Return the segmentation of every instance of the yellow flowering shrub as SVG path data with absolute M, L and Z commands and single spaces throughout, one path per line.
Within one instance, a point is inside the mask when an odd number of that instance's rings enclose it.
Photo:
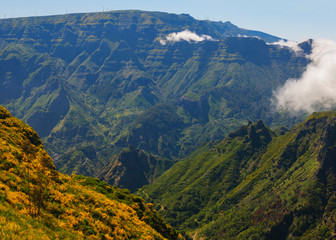
M 43 145 L 35 131 L 21 121 L 11 116 L 7 110 L 0 106 L 0 239 L 129 239 L 177 239 L 182 238 L 168 225 L 164 224 L 163 220 L 151 209 L 152 205 L 146 205 L 143 200 L 131 194 L 126 190 L 119 189 L 97 179 L 74 175 L 68 176 L 57 172 L 51 159 L 44 149 Z

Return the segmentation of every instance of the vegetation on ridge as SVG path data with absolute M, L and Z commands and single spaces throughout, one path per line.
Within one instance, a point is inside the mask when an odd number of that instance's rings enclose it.
M 97 179 L 76 175 L 68 176 L 57 172 L 51 159 L 45 151 L 37 133 L 30 127 L 14 117 L 4 108 L 0 106 L 0 239 L 29 239 L 33 238 L 40 239 L 176 239 L 180 238 L 177 232 L 163 221 L 152 208 L 152 204 L 145 204 L 142 199 L 131 194 L 126 190 L 119 189 Z
M 144 187 L 138 193 L 155 201 L 155 208 L 174 226 L 185 231 L 196 239 L 263 239 L 325 239 L 336 234 L 335 224 L 336 210 L 335 204 L 336 168 L 335 160 L 336 128 L 336 112 L 325 112 L 312 114 L 307 120 L 299 124 L 283 135 L 277 136 L 261 122 L 247 125 L 232 133 L 224 140 L 215 144 L 208 144 L 194 153 L 188 158 L 179 162 L 167 171 L 152 184 Z

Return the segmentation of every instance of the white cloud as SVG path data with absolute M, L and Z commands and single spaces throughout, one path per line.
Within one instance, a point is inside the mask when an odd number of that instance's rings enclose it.
M 330 40 L 321 39 L 313 41 L 312 52 L 308 57 L 311 59 L 311 63 L 307 67 L 306 71 L 302 75 L 300 79 L 288 79 L 284 86 L 274 93 L 274 101 L 276 104 L 278 110 L 287 110 L 294 113 L 304 111 L 310 113 L 314 111 L 328 110 L 336 107 L 336 42 Z
M 293 41 L 281 39 L 277 42 L 270 43 L 270 45 L 277 45 L 281 47 L 288 47 L 294 51 L 296 53 L 300 53 L 304 51 L 300 48 L 300 47 L 298 43 Z
M 163 39 L 160 40 L 160 42 L 163 46 L 164 45 L 168 42 L 173 42 L 186 41 L 190 43 L 191 42 L 211 41 L 217 41 L 208 35 L 199 35 L 194 32 L 192 32 L 188 30 L 185 30 L 177 33 L 175 32 L 169 34 Z
M 244 35 L 238 34 L 237 37 L 244 38 L 255 38 L 260 40 L 262 39 L 258 36 L 254 36 Z

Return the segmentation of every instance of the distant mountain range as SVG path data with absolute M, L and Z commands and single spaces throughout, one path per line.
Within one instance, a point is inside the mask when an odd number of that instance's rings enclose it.
M 300 119 L 293 119 L 273 112 L 270 100 L 273 91 L 288 79 L 300 76 L 309 60 L 288 48 L 270 44 L 280 38 L 260 32 L 242 29 L 228 22 L 199 21 L 186 14 L 177 15 L 158 12 L 128 11 L 111 12 L 11 19 L 0 19 L 0 103 L 6 107 L 15 115 L 36 129 L 58 169 L 65 173 L 78 173 L 90 176 L 99 176 L 112 157 L 131 145 L 156 157 L 174 159 L 186 156 L 206 142 L 224 138 L 230 132 L 248 121 L 262 119 L 271 126 L 284 125 L 291 126 Z M 307 41 L 304 50 L 309 53 L 310 45 Z M 180 41 L 176 40 L 178 34 Z

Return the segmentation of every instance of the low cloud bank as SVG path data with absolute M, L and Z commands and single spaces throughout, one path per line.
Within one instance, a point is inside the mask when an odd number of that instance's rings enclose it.
M 300 53 L 304 51 L 300 48 L 300 47 L 298 43 L 293 41 L 288 40 L 284 40 L 282 39 L 277 42 L 270 43 L 270 45 L 277 45 L 281 47 L 288 47 L 294 51 L 296 53 Z
M 324 39 L 313 40 L 312 52 L 308 57 L 311 61 L 306 70 L 299 79 L 288 79 L 285 85 L 275 92 L 274 93 L 274 103 L 276 104 L 277 110 L 286 110 L 293 113 L 304 112 L 310 113 L 315 111 L 328 110 L 336 107 L 336 42 Z
M 191 42 L 211 41 L 217 41 L 208 35 L 199 35 L 194 32 L 192 32 L 188 30 L 185 30 L 177 33 L 175 32 L 168 34 L 165 38 L 160 40 L 160 42 L 163 46 L 164 45 L 168 42 L 173 42 L 186 41 L 190 43 Z

